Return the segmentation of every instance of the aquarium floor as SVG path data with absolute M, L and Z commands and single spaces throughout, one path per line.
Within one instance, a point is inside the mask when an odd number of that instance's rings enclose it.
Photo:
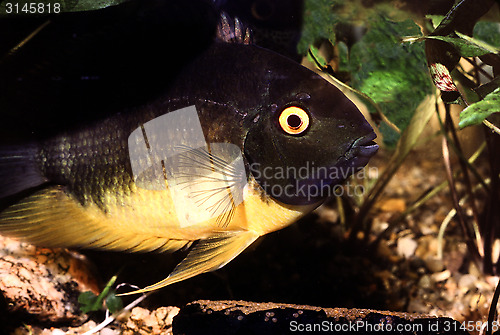
M 443 191 L 430 200 L 395 227 L 373 252 L 369 245 L 387 226 L 388 222 L 395 218 L 424 192 L 446 180 L 442 161 L 437 154 L 433 158 L 425 151 L 413 153 L 389 184 L 370 216 L 372 224 L 370 233 L 360 233 L 354 241 L 347 242 L 344 226 L 340 223 L 336 200 L 331 200 L 297 223 L 283 230 L 265 236 L 223 269 L 191 279 L 164 289 L 148 298 L 126 316 L 104 329 L 99 334 L 170 334 L 172 317 L 186 304 L 198 299 L 223 300 L 240 300 L 314 305 L 324 307 L 368 308 L 372 309 L 423 313 L 438 316 L 448 316 L 460 321 L 485 322 L 497 279 L 482 274 L 471 260 L 459 224 L 453 220 L 445 231 L 442 260 L 438 258 L 438 232 L 443 220 L 452 207 L 448 190 Z M 137 255 L 114 253 L 84 252 L 95 266 L 100 280 L 104 281 L 119 272 L 118 281 L 142 286 L 163 279 L 184 254 L 164 255 L 149 254 Z M 72 327 L 65 325 L 50 326 L 46 322 L 42 327 L 35 322 L 18 326 L 14 334 L 61 334 L 61 330 L 69 334 L 80 334 L 94 327 L 104 319 L 104 313 L 92 314 L 82 326 Z M 381 149 L 380 153 L 369 165 L 382 171 L 390 153 Z

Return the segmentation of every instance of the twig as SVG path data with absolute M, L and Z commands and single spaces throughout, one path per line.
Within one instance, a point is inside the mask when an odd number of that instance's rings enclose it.
M 476 72 L 480 72 L 489 79 L 492 80 L 493 78 L 490 74 L 480 67 L 474 59 L 474 61 L 466 57 L 463 58 L 472 65 L 473 65 Z M 479 83 L 479 78 L 480 77 L 476 76 L 476 80 L 478 80 L 477 82 Z
M 483 122 L 484 126 L 485 125 L 491 129 L 496 133 L 500 135 L 500 129 L 490 122 L 489 121 L 485 119 Z
M 445 218 L 440 226 L 437 239 L 438 243 L 437 252 L 437 258 L 440 260 L 444 259 L 443 258 L 443 246 L 444 234 L 448 225 L 449 224 L 456 213 L 456 209 L 454 208 L 450 210 L 450 211 Z
M 472 164 L 473 161 L 468 160 L 464 157 L 463 153 L 460 148 L 457 147 L 453 141 L 452 141 L 447 133 L 446 128 L 439 114 L 437 114 L 438 119 L 441 129 L 442 135 L 446 137 L 448 145 L 452 148 L 454 152 L 459 158 L 473 174 L 474 176 L 483 186 L 488 193 L 490 192 L 488 185 L 486 185 L 482 177 L 477 170 Z M 481 146 L 482 149 L 474 154 L 480 154 L 484 150 L 486 146 L 486 141 Z
M 437 257 L 442 260 L 443 250 L 443 245 L 444 233 L 448 225 L 451 220 L 456 214 L 456 208 L 452 208 L 443 221 L 440 227 L 438 235 L 438 244 Z M 485 256 L 481 252 L 484 248 L 482 243 L 481 236 L 478 225 L 474 225 L 474 231 L 476 242 L 480 247 L 478 248 L 481 256 Z M 459 202 L 460 206 L 463 206 L 469 195 L 465 195 Z M 484 186 L 482 184 L 478 184 L 474 187 L 473 192 L 475 192 Z M 490 180 L 489 178 L 485 180 L 485 184 L 489 186 Z
M 339 80 L 331 73 L 333 70 L 330 71 L 329 68 L 325 68 L 316 58 L 313 53 L 309 49 L 309 54 L 314 61 L 316 65 L 320 70 L 329 75 L 329 76 L 335 83 L 348 90 L 360 96 L 366 100 L 376 109 L 377 113 L 384 122 L 392 129 L 399 134 L 401 133 L 401 130 L 393 123 L 387 118 L 377 103 L 370 97 L 366 94 L 362 92 L 351 87 Z
M 149 292 L 143 294 L 135 300 L 126 306 L 121 310 L 109 316 L 107 316 L 105 320 L 98 325 L 92 329 L 88 331 L 81 335 L 89 335 L 94 334 L 101 330 L 108 325 L 114 321 L 118 317 L 124 313 L 129 311 L 134 307 L 138 305 L 141 302 L 153 292 Z
M 466 190 L 467 194 L 470 198 L 470 203 L 472 210 L 475 224 L 479 224 L 479 213 L 476 204 L 476 200 L 473 193 L 472 188 L 472 184 L 469 176 L 468 169 L 468 163 L 463 155 L 463 151 L 454 126 L 451 117 L 449 105 L 446 105 L 446 122 L 447 128 L 451 133 L 453 138 L 457 153 L 460 153 L 459 158 L 459 162 L 463 175 L 464 181 L 466 186 Z M 482 178 L 478 179 L 482 181 Z
M 392 129 L 399 134 L 401 134 L 401 130 L 391 121 L 389 120 L 383 112 L 378 104 L 370 97 L 366 94 L 347 85 L 333 76 L 334 75 L 329 74 L 330 78 L 336 83 L 342 87 L 346 88 L 347 89 L 360 96 L 366 100 L 376 109 L 377 113 L 377 115 L 379 115 L 383 122 L 384 122 Z
M 466 241 L 469 250 L 472 254 L 475 259 L 479 262 L 481 258 L 479 253 L 478 246 L 475 246 L 472 242 L 474 237 L 467 224 L 463 213 L 462 208 L 459 203 L 457 192 L 455 187 L 455 183 L 451 167 L 451 164 L 449 154 L 448 142 L 446 137 L 443 137 L 442 144 L 443 157 L 445 165 L 445 168 L 451 195 L 454 206 L 457 211 L 459 221 L 462 227 L 463 232 L 467 236 Z
M 495 317 L 496 311 L 497 306 L 500 295 L 500 282 L 498 282 L 492 300 L 489 311 L 488 316 L 488 324 L 486 332 L 486 335 L 492 335 L 493 321 Z
M 34 37 L 52 21 L 48 20 L 47 20 L 38 27 L 31 33 L 8 52 L 0 61 L 0 63 L 3 63 L 7 58 L 12 56 L 13 55 L 28 42 Z
M 411 205 L 402 213 L 394 219 L 389 221 L 387 228 L 377 236 L 377 237 L 372 243 L 372 249 L 374 246 L 376 247 L 383 237 L 399 223 L 404 220 L 405 217 L 417 209 L 426 202 L 433 197 L 446 188 L 448 181 L 444 181 L 429 192 L 425 193 L 419 197 L 417 201 Z M 468 163 L 471 164 L 479 157 L 486 147 L 486 143 L 484 141 L 482 144 L 470 158 L 469 157 Z M 455 176 L 457 176 L 459 172 L 455 172 Z M 478 184 L 482 186 L 482 184 Z

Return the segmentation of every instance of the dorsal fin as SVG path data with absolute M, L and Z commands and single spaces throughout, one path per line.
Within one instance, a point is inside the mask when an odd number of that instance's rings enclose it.
M 227 13 L 221 12 L 218 25 L 216 34 L 217 40 L 229 43 L 252 44 L 253 40 L 253 35 L 251 29 L 236 17 L 234 19 L 230 17 Z

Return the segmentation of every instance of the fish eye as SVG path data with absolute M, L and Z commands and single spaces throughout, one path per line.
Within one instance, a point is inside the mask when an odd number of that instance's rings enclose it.
M 279 124 L 283 131 L 291 135 L 299 135 L 303 133 L 309 126 L 309 115 L 301 108 L 296 106 L 292 106 L 284 109 L 281 113 L 279 117 Z

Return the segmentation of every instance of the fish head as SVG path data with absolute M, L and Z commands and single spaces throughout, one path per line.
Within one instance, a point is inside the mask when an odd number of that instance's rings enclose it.
M 332 195 L 334 187 L 365 166 L 379 148 L 373 141 L 376 137 L 372 128 L 358 109 L 342 92 L 317 74 L 303 67 L 294 67 L 293 71 L 287 71 L 287 61 L 272 65 L 273 71 L 268 71 L 269 90 L 266 98 L 267 104 L 263 104 L 259 112 L 255 117 L 245 139 L 244 152 L 249 165 L 249 171 L 269 196 L 283 203 L 293 205 L 301 205 L 317 203 Z

